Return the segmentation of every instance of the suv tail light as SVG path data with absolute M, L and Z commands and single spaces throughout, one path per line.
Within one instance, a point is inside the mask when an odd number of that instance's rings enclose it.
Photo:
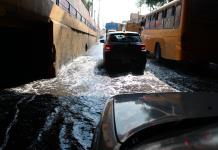
M 141 51 L 145 51 L 146 49 L 145 45 L 143 44 L 141 44 L 140 47 L 141 47 Z
M 111 50 L 111 45 L 107 44 L 105 44 L 104 47 L 104 51 L 106 52 L 110 52 Z

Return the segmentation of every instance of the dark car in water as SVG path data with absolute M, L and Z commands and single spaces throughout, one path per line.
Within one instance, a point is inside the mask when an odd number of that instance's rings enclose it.
M 102 40 L 101 39 L 101 43 L 104 43 L 103 54 L 104 59 L 104 63 L 107 68 L 112 68 L 118 65 L 118 66 L 128 64 L 129 66 L 130 64 L 132 69 L 140 72 L 143 73 L 146 63 L 146 51 L 145 46 L 142 42 L 140 36 L 137 32 L 110 32 L 112 33 L 108 33 L 106 41 Z
M 95 131 L 92 147 L 93 150 L 148 150 L 146 149 L 152 150 L 156 149 L 161 150 L 193 149 L 218 149 L 218 102 L 217 104 L 218 94 L 214 93 L 166 93 L 146 94 L 142 93 L 140 94 L 127 94 L 114 96 L 108 102 L 102 115 L 101 120 Z

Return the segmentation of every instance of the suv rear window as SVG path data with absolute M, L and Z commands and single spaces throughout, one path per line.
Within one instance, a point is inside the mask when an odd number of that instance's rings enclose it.
M 108 42 L 141 42 L 141 39 L 139 35 L 135 34 L 111 34 L 109 37 Z

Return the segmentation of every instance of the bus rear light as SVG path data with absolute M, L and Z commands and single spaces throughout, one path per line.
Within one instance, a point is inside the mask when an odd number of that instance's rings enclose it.
M 104 49 L 105 52 L 110 52 L 111 50 L 111 45 L 107 44 L 105 44 Z

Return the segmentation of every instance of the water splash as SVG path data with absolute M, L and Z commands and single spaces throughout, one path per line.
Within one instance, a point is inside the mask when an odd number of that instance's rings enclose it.
M 49 134 L 50 129 L 57 124 L 57 120 L 62 117 L 64 121 L 59 121 L 56 128 L 58 134 L 57 139 L 60 149 L 90 149 L 93 132 L 99 121 L 101 116 L 101 112 L 107 100 L 112 96 L 124 93 L 140 93 L 144 92 L 148 93 L 163 92 L 172 92 L 177 90 L 160 80 L 153 74 L 150 71 L 146 70 L 143 75 L 137 76 L 130 73 L 118 75 L 111 77 L 107 72 L 102 65 L 102 54 L 96 57 L 92 56 L 82 56 L 74 60 L 68 64 L 62 67 L 57 77 L 49 80 L 40 80 L 12 89 L 13 91 L 21 93 L 30 93 L 38 95 L 46 94 L 50 94 L 58 97 L 58 101 L 56 110 L 47 116 L 44 126 L 40 129 L 36 140 L 32 142 L 32 147 L 37 143 L 43 143 L 43 139 L 46 138 L 45 134 Z

